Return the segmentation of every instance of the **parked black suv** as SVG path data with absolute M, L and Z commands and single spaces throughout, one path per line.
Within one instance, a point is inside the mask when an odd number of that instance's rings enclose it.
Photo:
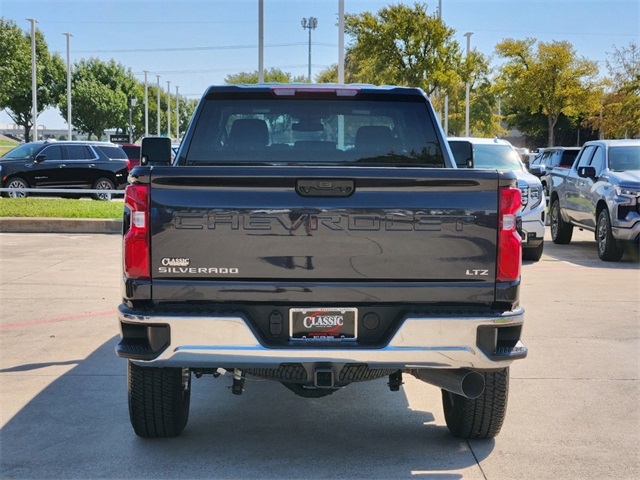
M 574 162 L 580 149 L 579 147 L 552 147 L 546 149 L 531 162 L 530 167 L 531 172 L 540 178 L 543 188 L 545 196 L 548 196 L 549 191 L 550 173 L 555 168 L 565 168 L 570 169 Z M 531 170 L 531 166 L 538 166 L 544 167 L 546 171 L 544 175 L 538 174 L 539 170 L 535 169 Z
M 79 189 L 83 188 L 109 190 L 124 188 L 128 177 L 127 156 L 119 145 L 102 142 L 71 141 L 67 142 L 47 141 L 39 141 L 20 145 L 7 153 L 0 160 L 0 179 L 3 188 L 34 188 Z M 12 197 L 24 197 L 29 194 L 22 190 L 5 194 Z M 98 200 L 106 200 L 110 198 L 110 194 L 93 194 L 92 197 Z

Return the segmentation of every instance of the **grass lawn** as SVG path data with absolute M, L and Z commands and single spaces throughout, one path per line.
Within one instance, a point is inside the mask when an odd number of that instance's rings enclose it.
M 4 154 L 18 145 L 18 142 L 8 139 L 5 137 L 1 137 L 0 140 L 0 156 L 4 155 Z
M 38 217 L 61 218 L 89 218 L 112 219 L 121 219 L 123 215 L 123 202 L 117 202 L 70 199 L 51 199 L 26 197 L 28 198 L 0 198 L 0 217 Z

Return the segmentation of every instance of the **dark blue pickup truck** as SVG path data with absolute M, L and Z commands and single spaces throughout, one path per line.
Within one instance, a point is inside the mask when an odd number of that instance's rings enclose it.
M 391 87 L 315 85 L 212 86 L 202 98 L 175 159 L 171 162 L 168 139 L 144 139 L 141 165 L 131 172 L 125 198 L 122 301 L 119 310 L 121 337 L 116 354 L 128 360 L 129 403 L 132 426 L 140 437 L 178 436 L 187 424 L 192 375 L 228 378 L 233 393 L 242 394 L 247 377 L 278 381 L 298 395 L 316 398 L 331 394 L 352 383 L 386 377 L 392 392 L 401 389 L 403 375 L 411 375 L 441 388 L 446 422 L 454 436 L 486 439 L 499 433 L 506 411 L 509 365 L 528 354 L 520 339 L 525 314 L 519 303 L 521 243 L 516 227 L 522 197 L 513 173 L 490 170 L 457 169 L 428 98 L 418 89 Z

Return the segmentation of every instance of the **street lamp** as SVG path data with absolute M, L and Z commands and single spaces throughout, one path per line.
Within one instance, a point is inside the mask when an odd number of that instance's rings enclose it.
M 160 75 L 156 75 L 157 79 L 157 136 L 161 136 L 160 117 Z
M 175 96 L 176 100 L 176 139 L 179 141 L 180 136 L 179 131 L 180 124 L 179 119 L 179 86 L 175 85 L 176 92 Z
M 148 85 L 147 76 L 149 72 L 147 70 L 143 70 L 145 78 L 144 82 L 145 86 L 145 136 L 149 136 L 149 131 L 148 104 Z
M 259 23 L 258 28 L 259 36 L 258 40 L 259 46 L 259 56 L 258 61 L 259 65 L 258 72 L 258 83 L 264 83 L 264 0 L 259 0 L 258 5 L 259 9 L 258 14 Z
M 31 21 L 31 46 L 32 68 L 32 121 L 34 133 L 33 134 L 33 141 L 37 141 L 37 87 L 36 64 L 36 35 L 35 24 L 39 22 L 31 17 L 25 20 Z M 24 141 L 29 141 L 26 137 Z
M 344 77 L 344 0 L 339 0 L 338 27 L 338 83 L 343 85 L 345 80 Z
M 129 100 L 129 141 L 132 142 L 133 140 L 133 133 L 132 114 L 133 108 L 135 107 L 137 103 L 137 99 L 133 97 L 130 97 Z
M 72 129 L 71 114 L 72 110 L 71 89 L 71 80 L 70 57 L 70 39 L 73 35 L 69 33 L 63 33 L 66 37 L 66 44 L 67 66 L 67 112 L 68 134 L 68 140 L 72 140 Z
M 313 17 L 303 18 L 301 22 L 302 27 L 309 30 L 309 36 L 308 57 L 308 82 L 311 83 L 311 31 L 317 27 L 317 18 Z
M 465 125 L 466 137 L 470 136 L 469 116 L 470 110 L 470 105 L 469 101 L 470 93 L 470 85 L 467 79 L 466 86 L 466 95 L 465 112 L 466 110 L 465 119 Z M 470 48 L 470 38 L 474 32 L 468 32 L 463 35 L 467 38 L 466 55 L 467 59 L 469 54 Z
M 170 99 L 170 86 L 171 82 L 167 80 L 167 95 L 168 99 L 167 112 L 167 137 L 170 138 L 171 136 L 170 128 L 171 126 L 171 115 L 170 104 L 171 106 Z

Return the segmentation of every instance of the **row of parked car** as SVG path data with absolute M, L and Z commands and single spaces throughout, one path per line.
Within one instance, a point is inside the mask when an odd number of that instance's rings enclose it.
M 449 138 L 449 144 L 459 167 L 507 169 L 515 171 L 523 197 L 521 234 L 523 241 L 523 259 L 537 261 L 542 256 L 546 206 L 544 198 L 548 199 L 551 235 L 553 242 L 557 244 L 568 244 L 571 240 L 574 227 L 594 232 L 599 257 L 606 261 L 618 261 L 630 247 L 637 250 L 640 239 L 640 140 L 604 140 L 587 142 L 581 147 L 555 147 L 542 149 L 534 158 L 527 169 L 513 146 L 507 141 L 496 139 L 462 138 Z
M 640 238 L 640 140 L 600 140 L 587 142 L 580 148 L 557 148 L 547 149 L 533 161 L 530 167 L 531 172 L 540 177 L 549 199 L 549 209 L 551 236 L 555 244 L 568 244 L 571 240 L 574 227 L 594 232 L 599 257 L 605 261 L 616 261 L 622 259 L 624 252 L 630 248 L 638 249 Z
M 519 232 L 522 239 L 522 256 L 524 260 L 537 261 L 541 258 L 544 247 L 546 204 L 541 181 L 535 176 L 528 172 L 520 157 L 519 153 L 507 140 L 495 139 L 463 137 L 449 137 L 448 142 L 456 162 L 458 168 L 481 168 L 486 169 L 509 170 L 515 173 L 522 196 L 521 221 L 519 228 Z
M 129 171 L 140 163 L 140 145 L 84 141 L 64 141 L 46 140 L 21 144 L 4 155 L 0 162 L 0 187 L 17 189 L 5 195 L 13 197 L 25 197 L 29 193 L 19 189 L 42 188 L 71 189 L 114 190 L 125 188 Z M 93 193 L 92 198 L 99 200 L 106 200 L 110 198 L 109 194 Z

